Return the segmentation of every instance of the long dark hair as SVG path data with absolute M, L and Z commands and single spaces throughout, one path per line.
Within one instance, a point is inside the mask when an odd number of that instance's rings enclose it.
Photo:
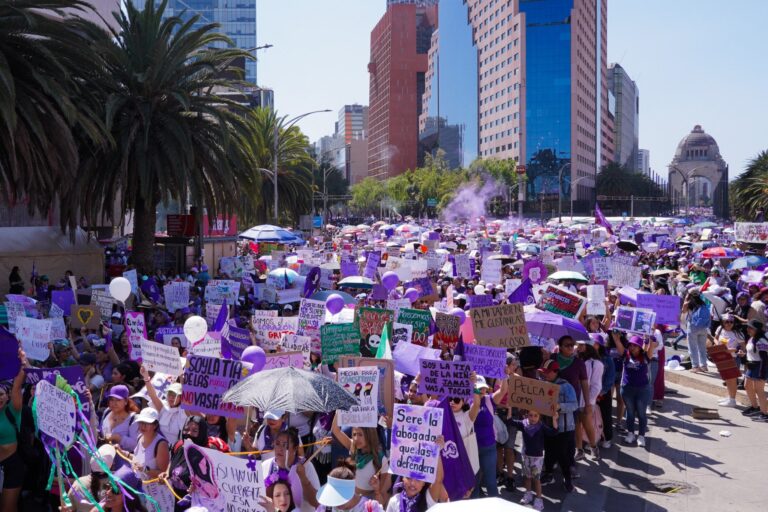
M 280 512 L 288 512 L 295 511 L 296 507 L 292 491 L 290 484 L 287 480 L 279 479 L 273 483 L 273 484 L 266 488 L 266 494 L 268 498 L 273 499 L 274 490 L 277 485 L 283 485 L 287 487 L 291 496 L 290 505 L 287 510 L 280 510 Z
M 426 481 L 424 486 L 421 490 L 414 509 L 408 512 L 425 512 L 428 510 L 427 495 L 431 484 Z M 399 499 L 399 495 L 401 492 L 405 493 L 404 484 L 402 477 L 398 477 L 393 487 L 393 496 Z
M 593 345 L 586 344 L 584 345 L 585 351 L 579 351 L 579 357 L 585 361 L 592 359 L 600 360 L 600 356 L 599 356 L 598 352 Z

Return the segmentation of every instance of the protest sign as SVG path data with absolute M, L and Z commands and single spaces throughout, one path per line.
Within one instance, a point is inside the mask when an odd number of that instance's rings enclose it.
M 165 327 L 159 327 L 155 332 L 155 341 L 163 343 L 167 345 L 172 345 L 176 341 L 180 346 L 185 347 L 188 345 L 185 335 L 183 333 L 183 326 L 169 326 Z
M 614 255 L 611 268 L 611 277 L 609 281 L 609 284 L 615 287 L 626 287 L 638 288 L 642 277 L 642 271 L 640 267 L 629 265 L 616 260 L 617 256 Z
M 232 280 L 210 280 L 206 286 L 205 291 L 205 300 L 210 303 L 221 304 L 225 301 L 229 304 L 236 304 L 239 295 L 240 287 L 240 282 Z
M 379 372 L 378 368 L 338 368 L 337 373 L 338 384 L 358 399 L 360 405 L 354 405 L 347 411 L 338 411 L 339 417 L 339 426 L 344 427 L 368 427 L 375 428 L 378 422 Z
M 98 329 L 101 319 L 101 313 L 99 308 L 95 306 L 72 304 L 70 311 L 70 327 L 78 329 L 84 327 L 88 329 Z
M 22 317 L 26 317 L 26 313 L 25 308 L 23 303 L 9 301 L 4 303 L 6 310 L 6 312 L 9 330 L 12 333 L 16 333 L 16 324 L 17 318 Z
M 481 295 L 471 295 L 468 297 L 469 301 L 469 308 L 473 309 L 481 307 L 489 307 L 494 305 L 492 296 L 487 294 L 483 294 Z
M 214 323 L 218 317 L 220 311 L 223 305 L 219 304 L 206 303 L 205 314 L 205 318 L 208 324 L 209 328 L 212 327 Z
M 735 239 L 740 242 L 763 244 L 768 243 L 768 223 L 764 222 L 757 223 L 741 222 L 736 222 L 734 226 Z
M 586 315 L 604 315 L 606 311 L 605 298 L 605 287 L 599 284 L 597 285 L 587 285 L 587 294 Z
M 232 326 L 230 326 L 227 340 L 230 351 L 230 355 L 232 359 L 240 360 L 242 356 L 242 352 L 248 347 L 252 345 L 249 330 Z
M 64 310 L 63 310 L 56 304 L 51 302 L 50 307 L 48 313 L 48 317 L 52 319 L 53 318 L 63 318 L 64 314 Z
M 395 369 L 399 372 L 406 375 L 413 376 L 418 375 L 420 368 L 420 359 L 438 359 L 441 353 L 441 349 L 433 349 L 409 343 L 400 343 L 393 351 L 393 359 L 395 363 Z
M 131 290 L 134 295 L 138 296 L 139 292 L 138 278 L 138 274 L 136 269 L 132 269 L 123 272 L 122 276 L 128 280 L 131 286 Z M 65 311 L 69 309 L 65 309 Z
M 389 271 L 395 272 L 401 282 L 409 281 L 413 278 L 411 268 L 407 261 L 401 258 L 390 255 L 387 259 L 384 269 L 379 269 L 379 273 L 383 275 L 384 272 Z M 398 255 L 399 253 L 399 249 L 395 248 Z
M 21 363 L 18 357 L 19 344 L 16 338 L 8 331 L 0 326 L 0 361 L 4 362 L 0 366 L 0 381 L 10 380 L 16 377 L 21 367 Z
M 681 298 L 676 295 L 637 294 L 637 307 L 652 310 L 656 313 L 656 323 L 664 325 L 676 325 L 680 324 L 681 303 Z
M 128 345 L 129 355 L 131 359 L 140 362 L 142 361 L 141 341 L 147 337 L 146 321 L 143 312 L 138 312 L 130 311 L 125 313 L 125 327 L 128 340 Z
M 320 352 L 320 328 L 324 322 L 326 312 L 324 300 L 302 299 L 299 308 L 297 329 L 294 333 L 304 336 L 309 336 L 312 341 L 312 351 Z
M 718 343 L 707 349 L 707 354 L 710 360 L 715 363 L 716 366 L 721 378 L 725 381 L 732 379 L 736 379 L 742 375 L 733 355 L 728 349 L 727 344 Z
M 437 348 L 445 348 L 454 349 L 458 342 L 461 323 L 460 318 L 454 315 L 438 312 L 435 313 L 435 322 L 436 330 L 434 337 L 433 346 Z
M 99 308 L 102 318 L 110 318 L 113 310 L 113 306 L 115 301 L 108 290 L 105 290 L 93 288 L 91 294 L 91 305 Z
M 443 435 L 443 410 L 439 408 L 402 404 L 395 404 L 394 411 L 391 445 L 391 461 L 390 468 L 394 474 L 431 483 L 435 482 L 437 470 L 437 459 L 439 452 L 436 442 L 437 437 Z
M 50 355 L 50 349 L 49 345 L 51 341 L 50 333 L 51 329 L 51 323 L 49 319 L 42 320 L 25 317 L 17 317 L 16 322 L 16 336 L 19 341 L 28 358 L 37 361 L 46 361 Z
M 510 379 L 509 395 L 509 399 L 508 403 L 513 407 L 526 410 L 534 410 L 544 415 L 551 416 L 558 410 L 559 392 L 559 385 L 545 381 L 512 375 Z
M 155 481 L 148 483 L 143 483 L 142 486 L 143 492 L 152 497 L 157 503 L 157 510 L 150 508 L 148 509 L 154 512 L 174 512 L 175 508 L 175 499 L 173 494 L 166 484 L 161 481 Z
M 395 349 L 399 343 L 411 343 L 412 339 L 413 326 L 409 324 L 402 324 L 394 321 L 393 328 L 393 332 L 391 338 L 392 350 L 396 350 Z
M 280 341 L 280 347 L 286 352 L 297 352 L 302 354 L 303 358 L 303 369 L 311 369 L 311 362 L 310 358 L 311 352 L 311 339 L 309 336 L 305 336 L 294 334 L 285 334 Z
M 537 308 L 564 316 L 564 317 L 573 319 L 579 317 L 586 303 L 586 298 L 560 287 L 549 284 L 544 289 L 544 293 L 540 296 L 537 304 Z
M 68 393 L 45 380 L 41 380 L 35 387 L 35 416 L 37 429 L 57 441 L 67 450 L 74 441 L 77 422 L 75 403 L 74 398 Z
M 68 335 L 66 326 L 63 318 L 59 317 L 53 317 L 49 319 L 51 324 L 51 340 L 63 339 L 67 339 Z
M 189 348 L 189 353 L 201 356 L 216 357 L 221 357 L 221 332 L 207 332 L 203 340 L 191 345 Z
M 471 319 L 474 334 L 478 344 L 496 347 L 517 348 L 529 345 L 529 341 L 523 307 L 521 303 L 514 303 L 488 307 L 477 308 L 472 310 Z
M 467 401 L 471 398 L 473 390 L 469 378 L 472 370 L 470 364 L 465 362 L 420 359 L 420 368 L 419 392 L 440 397 L 460 397 Z
M 402 298 L 400 299 L 387 299 L 386 304 L 386 308 L 393 311 L 395 314 L 395 320 L 396 322 L 399 314 L 399 310 L 405 308 L 410 308 L 411 304 L 410 300 L 406 298 Z
M 188 307 L 190 301 L 189 296 L 190 284 L 187 282 L 179 282 L 175 281 L 167 284 L 164 287 L 165 304 L 168 311 L 172 313 L 179 309 Z
M 284 334 L 296 334 L 298 329 L 299 319 L 296 317 L 252 317 L 251 323 L 254 330 L 256 340 L 264 350 L 275 350 Z
M 489 284 L 500 284 L 503 282 L 502 271 L 502 261 L 498 259 L 484 259 L 481 269 L 481 280 L 482 280 Z
M 412 288 L 416 289 L 419 293 L 419 300 L 428 302 L 432 301 L 439 300 L 439 297 L 432 282 L 429 278 L 419 278 L 403 283 L 403 289 L 406 290 Z
M 454 257 L 454 262 L 455 276 L 458 277 L 471 278 L 472 274 L 469 261 L 469 256 L 466 254 L 456 254 Z
M 353 261 L 341 261 L 340 266 L 340 272 L 343 277 L 348 277 L 355 276 L 359 275 L 359 268 L 357 263 Z
M 360 356 L 360 332 L 358 327 L 354 324 L 344 324 L 326 324 L 321 327 L 321 349 L 322 359 L 324 363 L 329 364 L 336 362 L 339 357 L 346 355 Z
M 634 308 L 625 306 L 619 306 L 616 311 L 616 317 L 615 328 L 622 331 L 648 335 L 653 334 L 656 314 L 653 310 L 647 309 Z
M 61 375 L 73 389 L 77 394 L 82 405 L 84 415 L 89 419 L 91 410 L 90 402 L 87 396 L 88 388 L 85 379 L 82 367 L 78 365 L 77 366 L 46 368 L 48 369 L 38 368 L 27 368 L 25 371 L 26 378 L 25 383 L 35 385 L 42 380 L 50 377 L 55 378 L 56 375 Z
M 333 276 L 333 270 L 329 268 L 321 267 L 320 270 L 320 276 L 319 283 L 320 287 L 327 289 L 331 289 L 334 285 Z
M 548 274 L 547 268 L 541 260 L 530 260 L 524 264 L 522 271 L 522 279 L 529 279 L 534 284 L 540 284 L 544 282 Z
M 390 310 L 362 307 L 357 310 L 356 321 L 360 335 L 360 344 L 359 348 L 360 354 L 364 357 L 374 357 L 381 341 L 381 335 L 385 324 L 388 324 L 389 332 L 392 332 L 394 317 L 394 312 Z
M 66 315 L 70 314 L 72 304 L 76 303 L 74 294 L 69 290 L 55 290 L 51 292 L 52 304 L 56 305 L 64 311 Z
M 507 352 L 506 348 L 502 347 L 495 347 L 472 344 L 464 344 L 464 355 L 465 361 L 469 362 L 472 366 L 473 371 L 479 375 L 490 378 L 498 378 L 502 379 L 507 377 L 505 372 Z
M 266 511 L 260 504 L 266 494 L 261 461 L 251 459 L 234 457 L 220 451 L 197 446 L 190 440 L 186 440 L 184 444 L 185 455 L 187 466 L 190 470 L 190 479 L 197 495 L 193 495 L 192 502 L 205 503 L 205 510 L 221 512 L 262 512 Z
M 611 259 L 606 257 L 596 257 L 591 259 L 592 270 L 593 270 L 592 274 L 597 281 L 611 280 L 613 275 Z
M 252 318 L 274 318 L 279 316 L 277 310 L 254 310 L 251 315 Z
M 300 352 L 279 352 L 266 355 L 266 361 L 263 370 L 269 370 L 279 368 L 284 368 L 291 367 L 299 369 L 304 369 L 304 355 Z
M 187 358 L 188 365 L 184 370 L 184 382 L 181 403 L 182 408 L 189 411 L 239 418 L 243 416 L 243 408 L 221 402 L 222 395 L 243 378 L 243 362 L 203 356 L 192 355 Z
M 412 335 L 411 339 L 413 343 L 426 346 L 428 337 L 430 333 L 430 327 L 432 320 L 431 315 L 429 311 L 408 308 L 404 308 L 399 310 L 396 321 L 401 324 L 408 324 L 412 326 Z
M 413 260 L 408 263 L 411 269 L 412 279 L 421 279 L 427 277 L 428 269 L 428 263 L 426 259 L 420 259 L 416 260 Z
M 177 376 L 182 374 L 182 367 L 179 352 L 177 348 L 148 340 L 142 339 L 140 343 L 142 359 L 144 367 L 149 371 L 162 373 Z
M 353 356 L 343 356 L 338 359 L 337 368 L 366 367 L 373 367 L 377 368 L 379 372 L 378 385 L 378 414 L 392 416 L 395 397 L 394 391 L 395 375 L 395 365 L 394 361 L 385 359 L 368 358 Z

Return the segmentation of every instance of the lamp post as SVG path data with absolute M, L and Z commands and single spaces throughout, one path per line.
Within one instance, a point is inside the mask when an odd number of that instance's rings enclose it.
M 572 164 L 568 162 L 561 166 L 558 172 L 558 205 L 559 223 L 562 224 L 562 174 L 565 168 Z
M 523 177 L 526 173 L 526 165 L 519 165 L 515 168 L 518 175 L 518 214 L 519 226 L 522 230 L 523 224 L 523 208 L 524 196 L 523 181 Z
M 279 132 L 280 124 L 276 116 L 275 120 L 273 154 L 273 173 L 274 195 L 274 218 L 276 224 L 278 221 L 278 161 L 279 139 Z M 285 132 L 293 126 L 297 122 L 307 116 L 318 113 L 332 112 L 330 109 L 311 111 L 295 117 L 285 123 L 283 130 Z
M 571 183 L 570 207 L 570 215 L 571 223 L 573 223 L 573 200 L 574 202 L 573 193 L 573 187 L 580 181 L 590 178 L 590 176 L 584 176 L 578 178 Z
M 680 175 L 683 182 L 686 199 L 686 210 L 685 214 L 687 217 L 690 213 L 690 201 L 689 180 L 694 177 L 694 173 L 698 170 L 704 166 L 698 166 L 692 169 L 686 173 L 684 172 L 676 166 L 670 166 L 670 179 L 672 171 L 677 171 Z M 670 180 L 670 189 L 671 187 L 671 178 Z

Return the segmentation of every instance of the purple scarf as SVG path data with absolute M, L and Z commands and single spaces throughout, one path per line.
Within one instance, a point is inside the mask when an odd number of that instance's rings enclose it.
M 527 435 L 531 437 L 534 437 L 542 427 L 541 420 L 535 424 L 530 424 L 527 418 L 523 420 L 524 429 Z

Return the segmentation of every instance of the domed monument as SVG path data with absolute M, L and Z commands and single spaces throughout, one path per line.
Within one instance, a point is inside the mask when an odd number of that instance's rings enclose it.
M 712 136 L 706 133 L 700 125 L 696 125 L 690 133 L 684 137 L 678 145 L 675 155 L 669 166 L 669 185 L 672 204 L 679 211 L 687 212 L 689 208 L 711 207 L 715 216 L 722 218 L 728 218 L 729 213 L 728 200 L 728 166 L 720 155 L 718 144 Z

